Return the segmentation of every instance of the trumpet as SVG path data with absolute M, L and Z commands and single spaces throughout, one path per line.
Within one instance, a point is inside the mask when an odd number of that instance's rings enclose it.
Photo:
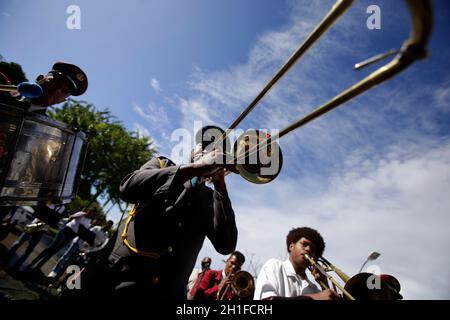
M 425 58 L 427 54 L 427 44 L 431 34 L 432 26 L 432 13 L 430 0 L 406 0 L 412 19 L 412 31 L 410 37 L 405 41 L 400 49 L 377 55 L 373 57 L 355 65 L 355 69 L 359 69 L 373 63 L 391 56 L 396 55 L 390 62 L 379 68 L 352 86 L 344 90 L 333 98 L 321 105 L 305 116 L 271 136 L 264 132 L 256 130 L 250 130 L 239 136 L 234 144 L 233 156 L 236 170 L 245 179 L 253 183 L 261 184 L 269 182 L 276 178 L 281 170 L 283 157 L 277 141 L 282 137 L 332 110 L 394 76 L 404 70 L 417 60 Z M 322 20 L 300 46 L 254 99 L 219 138 L 215 140 L 214 147 L 222 144 L 230 133 L 255 107 L 258 103 L 287 72 L 326 32 L 350 7 L 355 0 L 338 0 Z
M 230 282 L 221 290 L 219 290 L 217 300 L 224 300 L 227 292 L 231 289 L 236 296 L 240 299 L 248 299 L 252 297 L 254 292 L 254 278 L 249 272 L 245 271 L 239 271 L 234 274 L 229 275 Z

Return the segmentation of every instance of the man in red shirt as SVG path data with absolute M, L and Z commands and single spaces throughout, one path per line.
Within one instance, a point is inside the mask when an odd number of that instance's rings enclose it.
M 195 300 L 235 300 L 238 298 L 234 293 L 230 286 L 231 279 L 234 274 L 240 270 L 245 261 L 244 255 L 238 251 L 234 251 L 225 262 L 225 266 L 223 270 L 211 270 L 207 271 L 195 292 L 191 292 Z

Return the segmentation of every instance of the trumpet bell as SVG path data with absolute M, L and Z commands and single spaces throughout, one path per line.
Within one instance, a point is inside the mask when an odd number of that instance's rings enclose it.
M 237 296 L 241 299 L 250 299 L 253 297 L 255 285 L 253 276 L 248 272 L 244 271 L 238 271 L 234 277 L 231 285 L 233 290 Z
M 236 169 L 242 177 L 250 182 L 257 184 L 264 184 L 272 181 L 277 177 L 281 170 L 283 162 L 283 158 L 281 150 L 277 142 L 271 140 L 271 136 L 267 133 L 259 130 L 255 130 L 251 129 L 238 137 L 234 145 L 234 154 L 236 166 Z

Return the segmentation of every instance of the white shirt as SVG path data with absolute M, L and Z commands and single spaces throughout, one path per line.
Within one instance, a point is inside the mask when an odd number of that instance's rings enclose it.
M 309 294 L 317 293 L 319 290 L 316 285 L 311 282 L 307 277 L 303 278 L 295 272 L 294 268 L 289 259 L 284 261 L 276 259 L 269 259 L 263 266 L 258 276 L 255 287 L 254 300 L 261 300 L 272 296 L 287 297 L 294 297 Z
M 64 213 L 64 212 L 66 209 L 64 205 L 59 205 L 49 204 L 46 206 L 53 210 L 61 214 Z
M 89 248 L 88 252 L 93 252 L 98 251 L 95 249 L 100 249 L 100 248 L 108 238 L 108 234 L 103 231 L 101 226 L 95 226 L 88 229 L 95 234 L 94 245 Z M 84 251 L 84 243 L 78 236 L 71 242 L 74 244 L 78 243 L 78 246 L 80 251 Z
M 194 268 L 192 271 L 188 281 L 187 288 L 187 296 L 188 300 L 193 300 L 193 298 L 190 294 L 190 293 L 198 278 L 200 273 L 202 272 L 202 269 L 200 268 Z
M 82 224 L 84 227 L 89 228 L 91 224 L 91 220 L 82 215 L 85 213 L 80 211 L 71 216 L 74 218 L 66 224 L 66 227 L 68 227 L 72 229 L 77 235 L 78 233 L 78 232 L 80 224 Z
M 95 233 L 95 238 L 93 247 L 97 247 L 101 246 L 108 237 L 108 235 L 103 231 L 101 226 L 95 226 L 89 230 Z
M 201 270 L 200 268 L 194 268 L 192 271 L 188 281 L 187 289 L 188 293 L 190 292 L 196 281 Z

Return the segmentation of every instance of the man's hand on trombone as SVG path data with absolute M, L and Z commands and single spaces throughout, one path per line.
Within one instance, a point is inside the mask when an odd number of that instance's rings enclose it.
M 329 284 L 328 279 L 325 275 L 326 274 L 321 273 L 319 269 L 318 268 L 314 266 L 310 266 L 309 269 L 315 280 L 321 286 L 322 290 L 328 289 L 330 288 Z
M 314 266 L 310 266 L 309 268 L 315 280 L 318 284 L 320 284 L 322 291 L 318 293 L 309 295 L 312 298 L 318 300 L 336 300 L 341 298 L 334 290 L 330 289 L 328 279 L 318 268 Z

